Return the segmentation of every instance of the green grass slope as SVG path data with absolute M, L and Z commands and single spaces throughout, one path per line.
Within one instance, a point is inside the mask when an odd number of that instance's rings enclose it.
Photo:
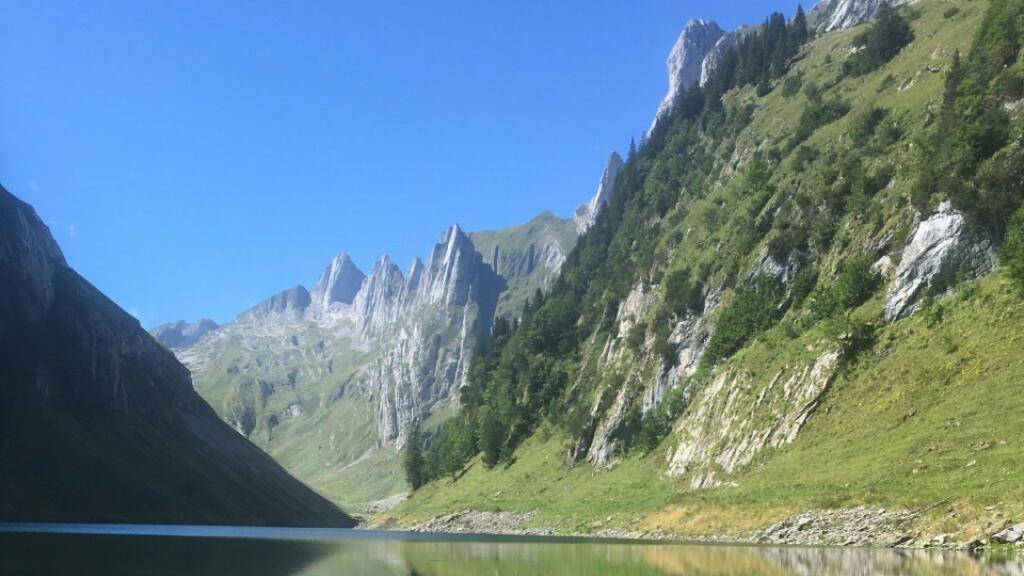
M 840 373 L 814 416 L 792 445 L 762 454 L 754 463 L 725 479 L 725 486 L 694 492 L 686 478 L 669 478 L 664 472 L 670 440 L 649 455 L 629 457 L 613 468 L 566 467 L 567 439 L 547 428 L 522 445 L 512 463 L 486 471 L 477 459 L 455 483 L 446 478 L 430 484 L 380 520 L 409 524 L 459 509 L 537 511 L 530 525 L 582 533 L 611 529 L 671 532 L 693 536 L 753 530 L 807 509 L 872 505 L 925 511 L 920 528 L 934 533 L 959 532 L 965 537 L 979 536 L 1003 519 L 1024 517 L 1024 449 L 1020 437 L 1024 400 L 1024 302 L 999 278 L 983 281 L 964 294 L 936 305 L 936 309 L 883 328 L 876 344 Z M 739 366 L 758 371 L 766 364 L 790 358 L 808 343 L 806 339 L 790 339 L 779 328 L 766 334 L 735 362 Z M 880 302 L 870 302 L 858 314 L 872 315 L 879 310 Z

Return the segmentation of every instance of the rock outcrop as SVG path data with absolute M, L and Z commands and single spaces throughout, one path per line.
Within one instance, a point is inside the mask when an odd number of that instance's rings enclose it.
M 614 192 L 615 181 L 624 164 L 618 153 L 613 152 L 606 163 L 597 191 L 590 202 L 579 207 L 576 211 L 573 218 L 578 234 L 582 234 L 594 224 L 601 210 L 608 202 Z
M 652 128 L 670 112 L 678 95 L 690 89 L 701 81 L 704 60 L 726 33 L 713 21 L 694 19 L 687 23 L 672 49 L 667 62 L 669 81 L 669 89 L 658 109 Z
M 192 345 L 208 333 L 218 328 L 218 324 L 209 319 L 201 319 L 192 323 L 181 321 L 163 324 L 154 328 L 150 332 L 155 338 L 169 348 L 184 348 Z
M 365 334 L 379 333 L 398 320 L 399 314 L 409 302 L 402 298 L 407 285 L 400 269 L 385 254 L 375 265 L 352 300 L 352 313 L 357 324 Z M 412 287 L 413 293 L 416 287 Z
M 835 374 L 839 359 L 839 352 L 829 351 L 821 354 L 813 364 L 783 368 L 770 377 L 766 385 L 752 385 L 758 375 L 727 370 L 719 373 L 712 382 L 697 392 L 689 409 L 677 423 L 675 428 L 678 444 L 670 453 L 668 475 L 673 476 L 689 475 L 691 487 L 697 489 L 712 487 L 720 483 L 716 476 L 720 473 L 729 474 L 750 463 L 762 449 L 779 447 L 793 442 L 801 428 L 809 419 Z
M 4 494 L 18 496 L 0 499 L 0 521 L 190 523 L 352 526 L 352 520 L 285 472 L 276 462 L 230 429 L 193 390 L 188 370 L 130 316 L 69 267 L 48 230 L 31 207 L 0 188 L 0 382 L 0 459 Z
M 729 50 L 739 44 L 743 37 L 751 29 L 747 27 L 742 27 L 740 29 L 723 34 L 705 56 L 701 63 L 699 86 L 704 87 L 710 79 L 712 74 L 717 68 Z
M 969 229 L 963 215 L 952 209 L 950 203 L 946 202 L 941 205 L 936 213 L 918 224 L 903 252 L 893 280 L 888 289 L 885 307 L 885 319 L 891 322 L 914 313 L 919 300 L 926 295 L 940 296 L 955 285 L 958 280 L 978 278 L 990 272 L 994 265 L 994 253 L 991 243 L 984 237 Z
M 501 287 L 500 279 L 490 266 L 486 265 L 467 235 L 456 225 L 447 230 L 433 250 L 419 278 L 416 295 L 400 313 L 405 320 L 393 327 L 394 341 L 369 372 L 370 386 L 378 395 L 378 429 L 380 441 L 385 446 L 401 441 L 409 425 L 453 397 L 452 392 L 463 384 L 473 348 L 478 341 L 489 333 Z
M 869 21 L 875 14 L 880 6 L 887 2 L 894 5 L 902 4 L 905 0 L 823 0 L 811 10 L 810 15 L 815 31 L 822 33 L 849 28 Z
M 1007 544 L 1013 544 L 1024 541 L 1024 523 L 1020 523 L 1006 528 L 992 535 L 993 540 L 998 543 Z

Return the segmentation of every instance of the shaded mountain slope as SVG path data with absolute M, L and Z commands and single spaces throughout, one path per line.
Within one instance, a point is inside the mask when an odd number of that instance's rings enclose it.
M 69 267 L 45 225 L 29 206 L 0 187 L 0 463 L 0 521 L 35 521 L 352 526 L 352 519 L 284 471 L 272 459 L 228 427 L 194 391 L 188 371 L 132 318 Z

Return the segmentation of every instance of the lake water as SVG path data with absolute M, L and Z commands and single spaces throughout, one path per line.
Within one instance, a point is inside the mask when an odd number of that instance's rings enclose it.
M 6 525 L 0 525 L 0 575 L 51 574 L 155 575 L 174 574 L 203 575 L 430 575 L 685 575 L 689 576 L 792 575 L 1024 575 L 1024 562 L 1019 559 L 976 559 L 962 553 L 934 551 L 703 545 L 581 539 L 447 535 L 343 530 L 173 526 L 79 525 Z

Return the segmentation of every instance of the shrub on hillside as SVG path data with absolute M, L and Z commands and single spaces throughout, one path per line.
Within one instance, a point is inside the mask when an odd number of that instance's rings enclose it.
M 819 288 L 812 293 L 809 299 L 809 306 L 813 317 L 818 320 L 834 316 L 852 309 L 866 302 L 877 290 L 881 283 L 882 277 L 872 269 L 872 259 L 868 254 L 851 260 L 842 270 L 834 283 Z
M 1005 242 L 1000 251 L 1000 259 L 1014 285 L 1024 293 L 1024 208 L 1019 208 L 1010 221 L 1005 238 Z
M 854 144 L 859 145 L 863 145 L 874 136 L 880 124 L 888 115 L 888 110 L 877 106 L 870 106 L 855 114 L 850 121 L 849 134 Z
M 789 74 L 782 83 L 781 92 L 782 96 L 786 98 L 790 98 L 798 94 L 803 85 L 803 78 L 801 74 Z
M 864 75 L 878 69 L 887 63 L 915 38 L 908 22 L 889 3 L 883 3 L 878 10 L 872 24 L 854 39 L 853 45 L 856 51 L 844 64 L 843 69 L 846 74 L 854 76 Z
M 714 332 L 708 344 L 702 363 L 711 366 L 737 352 L 753 338 L 772 327 L 780 317 L 779 303 L 782 291 L 780 283 L 774 278 L 764 275 L 759 275 L 750 283 L 737 289 L 733 299 L 722 312 L 715 326 Z
M 699 282 L 694 281 L 692 271 L 687 267 L 675 268 L 666 273 L 663 280 L 665 292 L 665 302 L 677 316 L 684 316 L 691 312 L 700 310 L 703 305 L 702 288 Z
M 797 127 L 789 143 L 790 150 L 794 148 L 808 139 L 816 130 L 841 118 L 850 111 L 850 103 L 837 96 L 831 97 L 825 97 L 818 86 L 810 84 L 804 89 L 808 100 L 801 113 Z

